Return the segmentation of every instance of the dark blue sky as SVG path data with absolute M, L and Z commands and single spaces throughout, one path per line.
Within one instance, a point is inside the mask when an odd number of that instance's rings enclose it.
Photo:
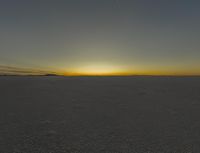
M 137 74 L 200 74 L 200 13 L 200 1 L 196 0 L 45 0 L 0 0 L 0 35 L 0 64 L 5 65 L 19 67 L 27 67 L 57 71 L 79 73 L 95 73 L 120 72 L 124 73 L 129 72 Z

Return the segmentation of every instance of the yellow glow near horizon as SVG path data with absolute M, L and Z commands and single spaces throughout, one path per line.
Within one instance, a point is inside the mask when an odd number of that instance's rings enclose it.
M 198 72 L 196 68 L 192 69 L 185 70 L 184 68 L 169 67 L 159 67 L 153 68 L 155 67 L 141 66 L 136 65 L 134 66 L 127 66 L 127 65 L 105 62 L 92 62 L 90 63 L 84 63 L 76 65 L 72 66 L 74 67 L 70 67 L 64 71 L 63 71 L 59 74 L 62 74 L 66 76 L 126 76 L 141 75 L 160 76 L 193 76 L 200 75 L 200 73 L 196 73 Z
M 130 73 L 124 68 L 111 65 L 95 64 L 97 65 L 88 65 L 77 68 L 75 68 L 69 72 L 64 74 L 68 75 L 77 76 L 81 75 L 90 76 L 105 76 L 109 75 L 107 76 L 120 75 L 127 75 Z
M 63 74 L 67 76 L 126 76 L 137 75 L 141 75 L 160 76 L 193 76 L 200 75 L 200 74 L 194 73 L 197 71 L 189 71 L 171 70 L 167 69 L 161 70 L 157 69 L 157 70 L 150 69 L 128 68 L 127 67 L 105 64 L 95 64 L 88 65 L 90 64 L 81 66 L 71 69 L 66 72 L 62 73 Z

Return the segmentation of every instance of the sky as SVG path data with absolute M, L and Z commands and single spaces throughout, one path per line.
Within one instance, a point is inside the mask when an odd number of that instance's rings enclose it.
M 0 73 L 53 73 L 69 75 L 200 75 L 200 0 L 0 0 Z

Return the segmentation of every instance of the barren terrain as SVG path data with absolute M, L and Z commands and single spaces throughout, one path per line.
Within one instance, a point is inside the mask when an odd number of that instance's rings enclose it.
M 58 77 L 54 76 L 38 77 L 16 77 L 2 76 L 0 79 L 0 152 L 3 153 L 200 153 L 200 78 L 196 77 Z

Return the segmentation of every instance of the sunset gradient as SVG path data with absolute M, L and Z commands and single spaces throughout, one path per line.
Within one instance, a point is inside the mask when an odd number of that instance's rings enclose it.
M 25 75 L 29 74 L 34 75 L 55 74 L 69 76 L 105 76 L 121 75 L 125 76 L 134 75 L 200 75 L 200 29 L 200 2 L 195 0 L 170 0 L 168 1 L 156 0 L 64 0 L 48 1 L 42 0 L 2 0 L 0 3 L 0 15 L 1 19 L 0 23 L 0 74 L 20 74 Z

